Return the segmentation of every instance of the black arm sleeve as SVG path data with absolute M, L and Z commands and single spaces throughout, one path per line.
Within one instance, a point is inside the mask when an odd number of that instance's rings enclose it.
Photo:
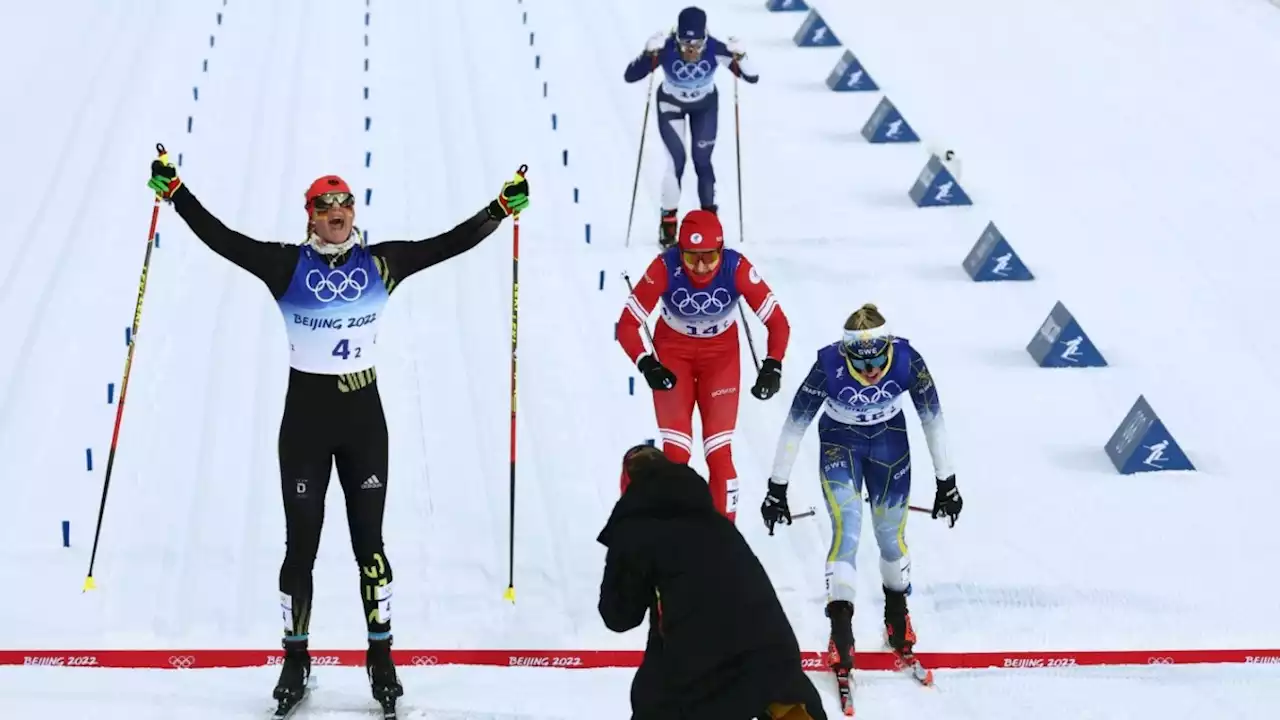
M 450 230 L 438 236 L 416 241 L 393 241 L 378 243 L 370 246 L 370 253 L 385 260 L 388 276 L 385 280 L 389 290 L 415 273 L 470 250 L 495 231 L 505 216 L 495 201 L 488 206 Z
M 615 632 L 625 632 L 639 625 L 654 598 L 654 590 L 629 565 L 622 552 L 612 547 L 607 552 L 606 563 L 600 591 L 598 611 L 606 627 Z
M 172 196 L 173 206 L 197 237 L 216 253 L 262 280 L 276 299 L 280 298 L 288 288 L 299 257 L 299 246 L 285 244 L 260 242 L 229 229 L 208 211 L 183 184 Z

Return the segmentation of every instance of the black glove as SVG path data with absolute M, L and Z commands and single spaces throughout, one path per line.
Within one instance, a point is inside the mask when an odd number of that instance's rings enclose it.
M 931 518 L 936 519 L 940 516 L 949 517 L 949 527 L 953 527 L 962 509 L 963 500 L 956 486 L 955 475 L 951 476 L 944 480 L 940 479 L 937 481 L 935 498 Z
M 766 526 L 770 535 L 774 535 L 774 525 L 785 520 L 787 525 L 792 525 L 792 519 L 787 500 L 787 485 L 775 483 L 771 479 L 768 483 L 768 490 L 761 507 L 761 512 Z
M 781 363 L 773 358 L 766 358 L 761 364 L 756 382 L 751 391 L 754 396 L 761 400 L 767 400 L 777 393 L 780 388 L 781 372 Z
M 660 363 L 653 354 L 646 354 L 637 363 L 637 367 L 643 374 L 650 388 L 656 391 L 663 391 L 672 389 L 677 381 L 676 375 Z

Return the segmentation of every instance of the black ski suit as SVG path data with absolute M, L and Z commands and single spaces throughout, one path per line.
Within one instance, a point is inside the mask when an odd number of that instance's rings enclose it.
M 617 633 L 636 628 L 650 611 L 650 631 L 644 658 L 631 684 L 632 720 L 745 720 L 783 716 L 786 705 L 805 705 L 786 717 L 827 720 L 817 691 L 802 671 L 799 644 L 766 572 L 736 527 L 715 509 L 706 481 L 687 466 L 664 460 L 630 473 L 630 482 L 597 540 L 608 548 L 598 608 L 605 625 Z

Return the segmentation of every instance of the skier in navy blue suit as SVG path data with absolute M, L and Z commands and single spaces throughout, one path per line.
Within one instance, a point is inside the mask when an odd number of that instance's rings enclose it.
M 631 84 L 646 77 L 660 66 L 665 78 L 657 92 L 659 132 L 670 158 L 662 189 L 662 216 L 660 228 L 660 243 L 665 247 L 673 246 L 675 239 L 682 177 L 686 162 L 683 121 L 687 120 L 691 134 L 692 162 L 698 178 L 698 194 L 702 209 L 716 212 L 714 171 L 711 160 L 717 135 L 719 96 L 714 82 L 717 66 L 724 65 L 737 76 L 750 83 L 756 83 L 760 77 L 746 64 L 746 54 L 734 37 L 726 43 L 707 34 L 706 13 L 698 7 L 688 7 L 680 12 L 675 33 L 657 33 L 647 41 L 644 52 L 628 65 L 623 79 Z

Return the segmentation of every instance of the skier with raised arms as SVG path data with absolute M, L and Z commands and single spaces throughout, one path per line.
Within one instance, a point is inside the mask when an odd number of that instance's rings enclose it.
M 845 714 L 852 714 L 849 675 L 855 664 L 852 620 L 854 612 L 856 561 L 861 526 L 864 484 L 870 501 L 872 525 L 880 556 L 879 566 L 884 596 L 885 635 L 902 668 L 911 669 L 922 683 L 932 683 L 932 675 L 914 658 L 915 635 L 906 604 L 911 587 L 910 558 L 905 538 L 911 478 L 911 458 L 903 405 L 909 394 L 921 421 L 937 481 L 932 517 L 947 516 L 953 526 L 963 507 L 946 443 L 946 431 L 937 389 L 925 360 L 906 338 L 894 336 L 877 306 L 867 303 L 846 320 L 842 340 L 823 347 L 795 396 L 779 440 L 761 513 L 771 535 L 777 522 L 791 523 L 787 494 L 789 476 L 805 431 L 819 413 L 820 479 L 833 527 L 832 545 L 826 561 L 827 600 L 826 613 L 830 620 L 829 664 L 839 681 Z
M 715 82 L 715 70 L 723 64 L 733 73 L 749 83 L 757 83 L 760 77 L 752 71 L 746 59 L 746 53 L 736 38 L 728 38 L 727 44 L 708 34 L 706 12 L 696 7 L 687 7 L 679 13 L 675 32 L 658 32 L 649 39 L 643 52 L 627 66 L 623 79 L 629 83 L 639 82 L 661 67 L 665 79 L 656 94 L 658 129 L 669 158 L 662 186 L 660 241 L 665 248 L 675 244 L 678 208 L 687 155 L 683 136 L 686 121 L 691 134 L 690 145 L 693 165 L 698 179 L 698 195 L 702 209 L 717 213 L 715 197 L 715 174 L 711 159 L 717 137 L 719 96 Z
M 197 237 L 213 251 L 261 280 L 281 309 L 290 345 L 290 371 L 278 442 L 287 547 L 279 578 L 283 624 L 284 659 L 274 697 L 279 701 L 278 718 L 288 715 L 305 696 L 311 666 L 308 646 L 313 594 L 312 573 L 320 539 L 326 492 L 334 464 L 343 491 L 368 635 L 366 668 L 373 696 L 393 718 L 395 699 L 404 693 L 391 658 L 392 569 L 384 549 L 382 527 L 388 480 L 388 434 L 375 369 L 378 322 L 389 296 L 412 275 L 471 249 L 495 231 L 503 219 L 528 207 L 528 184 L 521 173 L 503 185 L 499 196 L 448 232 L 424 240 L 386 242 L 365 246 L 355 225 L 355 199 L 348 184 L 334 174 L 317 179 L 305 192 L 306 234 L 302 244 L 260 242 L 228 228 L 198 201 L 170 163 L 152 162 L 149 187 L 171 204 Z
M 651 387 L 664 455 L 678 463 L 688 463 L 692 452 L 692 415 L 695 404 L 700 412 L 704 451 L 709 471 L 709 485 L 716 508 L 732 520 L 736 518 L 738 483 L 731 443 L 737 420 L 741 376 L 737 318 L 739 299 L 745 300 L 768 330 L 767 355 L 761 364 L 751 393 L 760 400 L 770 399 L 780 388 L 782 362 L 791 328 L 771 289 L 744 255 L 724 247 L 723 228 L 714 213 L 699 209 L 690 211 L 679 226 L 678 246 L 663 251 L 650 264 L 627 301 L 617 324 L 617 339 Z M 653 352 L 647 351 L 640 330 L 661 300 L 661 315 L 652 336 Z

